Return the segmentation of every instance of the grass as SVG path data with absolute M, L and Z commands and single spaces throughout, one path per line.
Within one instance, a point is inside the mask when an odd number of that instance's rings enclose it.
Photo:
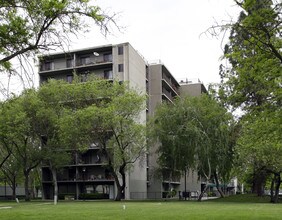
M 60 202 L 55 206 L 49 202 L 35 201 L 37 202 L 22 202 L 18 203 L 12 202 L 0 202 L 0 213 L 1 219 L 9 220 L 13 219 L 18 220 L 26 219 L 27 220 L 41 220 L 45 219 L 52 220 L 80 220 L 91 219 L 95 220 L 116 219 L 132 219 L 136 220 L 140 219 L 144 220 L 169 219 L 210 219 L 281 219 L 282 215 L 282 204 L 272 204 L 268 203 L 269 197 L 266 203 L 251 196 L 242 196 L 240 195 L 227 198 L 201 202 L 191 201 L 156 201 L 152 202 L 136 201 L 117 202 L 109 201 L 84 201 Z M 8 209 L 1 209 L 1 207 L 13 207 Z
M 223 198 L 216 199 L 211 201 L 218 202 L 226 202 L 243 203 L 268 203 L 270 202 L 270 198 L 269 196 L 265 196 L 259 197 L 257 195 L 253 194 L 243 194 L 239 195 L 235 195 Z

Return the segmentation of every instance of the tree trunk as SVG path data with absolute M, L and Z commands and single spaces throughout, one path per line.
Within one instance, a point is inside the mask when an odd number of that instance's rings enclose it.
M 256 169 L 258 170 L 254 171 L 253 177 L 253 181 L 252 192 L 257 194 L 259 196 L 263 196 L 264 192 L 264 184 L 265 186 L 266 175 L 265 170 L 261 169 Z
M 216 187 L 218 191 L 220 194 L 221 198 L 224 198 L 225 196 L 223 192 L 219 186 L 219 182 L 217 173 L 215 170 L 214 175 L 215 180 L 216 184 Z
M 29 186 L 29 170 L 24 170 L 25 182 L 25 201 L 30 201 Z
M 115 198 L 115 201 L 121 201 L 121 200 L 123 196 L 123 192 L 124 188 L 122 188 L 122 185 L 121 185 L 118 177 L 116 173 L 115 173 L 113 168 L 111 166 L 109 169 L 111 174 L 113 175 L 117 189 L 117 194 Z M 124 178 L 125 180 L 125 177 Z
M 281 178 L 280 173 L 277 173 L 276 175 L 275 182 L 275 186 L 276 184 L 275 188 L 275 192 L 274 203 L 278 203 L 279 197 L 279 190 L 281 183 Z
M 121 182 L 121 184 L 119 179 L 118 176 L 111 165 L 109 168 L 109 169 L 115 180 L 115 181 L 117 188 L 117 194 L 115 200 L 116 201 L 122 201 L 120 200 L 124 198 L 125 181 L 125 169 L 124 171 L 126 164 L 124 164 L 119 168 L 119 172 L 122 178 Z
M 208 173 L 207 175 L 203 169 L 203 174 L 205 175 L 206 181 L 206 185 L 202 192 L 201 193 L 198 198 L 198 201 L 201 201 L 203 196 L 206 191 L 208 187 L 209 179 L 210 181 L 212 171 L 211 170 L 211 166 L 209 158 L 207 159 L 208 169 Z
M 116 201 L 121 201 L 121 200 L 123 197 L 123 190 L 121 185 L 119 184 L 117 184 L 117 194 L 115 200 Z
M 58 190 L 57 177 L 57 173 L 55 168 L 51 167 L 50 166 L 51 170 L 53 179 L 54 191 L 54 205 L 56 205 L 58 201 Z
M 206 186 L 205 187 L 201 192 L 198 198 L 199 203 L 201 201 L 204 194 L 207 190 L 208 189 L 208 185 L 209 181 L 206 181 Z
M 269 201 L 273 203 L 275 202 L 274 197 L 274 192 L 273 194 L 274 190 L 275 176 L 274 174 L 274 178 L 273 176 L 271 183 L 270 196 L 271 200 Z
M 122 179 L 122 183 L 120 185 L 119 180 L 117 186 L 118 186 L 117 189 L 118 187 L 117 197 L 116 195 L 115 201 L 120 201 L 125 195 L 124 196 L 125 182 L 125 164 L 124 164 L 120 167 L 119 172 L 121 175 Z
M 16 176 L 13 176 L 12 187 L 12 199 L 15 200 L 16 198 Z

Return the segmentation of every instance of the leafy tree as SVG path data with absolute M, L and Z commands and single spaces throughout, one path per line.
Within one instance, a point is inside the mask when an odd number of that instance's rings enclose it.
M 257 1 L 251 0 L 235 1 L 243 10 L 240 15 L 237 22 L 231 25 L 231 31 L 229 41 L 225 47 L 224 56 L 229 62 L 229 66 L 221 66 L 220 71 L 222 82 L 219 92 L 220 97 L 227 104 L 235 109 L 242 109 L 245 116 L 241 118 L 242 129 L 241 134 L 241 143 L 237 148 L 240 156 L 244 155 L 244 165 L 251 163 L 254 169 L 255 167 L 253 190 L 260 195 L 263 193 L 263 186 L 269 169 L 276 164 L 265 166 L 265 157 L 257 151 L 249 150 L 259 146 L 263 149 L 268 149 L 268 161 L 278 162 L 281 154 L 277 152 L 277 139 L 281 139 L 278 133 L 274 130 L 269 131 L 267 126 L 260 126 L 266 123 L 271 127 L 278 129 L 276 116 L 280 114 L 281 102 L 282 98 L 281 93 L 281 65 L 282 61 L 281 48 L 282 44 L 281 31 L 281 11 L 282 5 L 280 1 L 261 0 Z M 252 140 L 260 140 L 260 132 L 265 133 L 264 137 L 267 142 L 263 141 L 264 146 Z M 249 130 L 253 131 L 251 139 Z M 255 127 L 259 127 L 263 130 L 259 131 Z M 278 172 L 275 168 L 271 173 Z M 257 160 L 251 160 L 254 156 Z M 247 153 L 254 155 L 246 156 Z M 245 160 L 250 158 L 250 162 Z M 246 144 L 243 147 L 242 143 Z M 271 159 L 274 156 L 275 160 Z
M 238 140 L 238 146 L 237 152 L 239 156 L 240 154 L 239 161 L 245 165 L 241 165 L 241 172 L 244 173 L 244 170 L 249 170 L 254 168 L 255 172 L 254 174 L 253 187 L 264 187 L 267 177 L 271 177 L 272 184 L 271 185 L 271 202 L 278 202 L 279 190 L 281 182 L 280 177 L 282 169 L 281 158 L 282 158 L 281 143 L 281 113 L 281 109 L 276 111 L 266 110 L 261 112 L 255 116 L 250 116 L 243 125 L 242 134 Z M 262 183 L 257 185 L 257 182 Z
M 57 174 L 64 165 L 69 163 L 73 154 L 82 152 L 88 148 L 92 142 L 88 141 L 84 136 L 83 124 L 73 123 L 67 120 L 76 118 L 77 113 L 96 103 L 102 104 L 100 101 L 103 96 L 107 97 L 109 93 L 110 84 L 106 81 L 100 81 L 89 78 L 89 81 L 82 83 L 76 75 L 71 85 L 67 82 L 62 80 L 50 80 L 39 88 L 38 93 L 39 100 L 41 101 L 41 106 L 37 113 L 36 126 L 35 125 L 37 134 L 42 139 L 43 147 L 45 151 L 44 161 L 49 167 L 52 174 L 54 189 L 54 203 L 57 204 L 58 194 Z M 94 108 L 91 114 L 96 114 Z M 88 130 L 89 134 L 87 135 L 92 135 L 92 132 Z
M 22 174 L 19 169 L 20 165 L 19 161 L 17 161 L 15 157 L 12 155 L 3 165 L 0 170 L 1 170 L 2 173 L 4 178 L 6 179 L 6 181 L 12 190 L 12 199 L 16 199 L 16 190 L 17 184 L 21 183 L 19 181 L 22 176 Z
M 2 106 L 0 120 L 2 121 L 0 125 L 1 140 L 3 145 L 11 154 L 11 155 L 4 165 L 3 170 L 5 173 L 5 167 L 7 170 L 8 162 L 13 158 L 15 164 L 19 164 L 20 168 L 24 174 L 25 180 L 25 198 L 28 202 L 30 200 L 29 187 L 29 177 L 30 173 L 34 168 L 38 166 L 42 159 L 41 155 L 40 145 L 40 141 L 37 137 L 31 125 L 32 125 L 34 117 L 34 111 L 35 107 L 34 98 L 34 90 L 29 90 L 24 93 L 20 96 L 6 101 Z
M 54 187 L 54 204 L 57 204 L 58 196 L 58 191 L 57 174 L 64 165 L 69 163 L 71 159 L 71 154 L 72 150 L 71 146 L 64 145 L 59 133 L 60 133 L 60 122 L 67 113 L 70 113 L 69 108 L 68 103 L 73 100 L 68 99 L 67 94 L 71 94 L 74 86 L 69 84 L 65 81 L 51 80 L 49 82 L 42 85 L 37 92 L 37 97 L 39 101 L 39 107 L 36 113 L 36 117 L 34 121 L 33 127 L 37 136 L 41 139 L 42 147 L 42 151 L 44 154 L 43 159 L 44 163 L 48 166 L 52 174 L 52 179 Z
M 116 200 L 121 200 L 126 186 L 125 176 L 135 162 L 145 155 L 146 148 L 145 131 L 145 127 L 144 122 L 140 121 L 140 113 L 144 108 L 145 97 L 139 94 L 133 90 L 129 89 L 127 84 L 121 84 L 116 81 L 112 82 L 100 81 L 88 82 L 81 86 L 85 87 L 86 94 L 89 94 L 88 89 L 93 88 L 97 88 L 96 92 L 91 95 L 92 104 L 83 108 L 77 109 L 72 116 L 66 117 L 61 133 L 64 137 L 63 139 L 68 141 L 69 144 L 75 143 L 81 146 L 88 146 L 92 143 L 96 143 L 100 148 L 101 153 L 105 156 L 107 164 L 106 167 L 115 180 L 116 185 L 118 190 Z
M 232 166 L 233 152 L 231 139 L 232 127 L 232 118 L 230 114 L 213 99 L 206 95 L 199 97 L 187 97 L 176 101 L 174 105 L 168 104 L 161 105 L 157 110 L 153 120 L 153 131 L 155 135 L 161 143 L 159 150 L 160 155 L 159 160 L 159 165 L 163 168 L 169 167 L 173 173 L 178 170 L 184 171 L 188 169 L 192 169 L 197 170 L 200 175 L 206 180 L 206 189 L 203 190 L 199 198 L 200 201 L 208 186 L 208 182 L 214 177 L 219 189 L 219 178 L 225 178 L 230 171 Z
M 281 94 L 279 94 L 279 77 L 281 83 L 281 53 L 279 49 L 282 45 L 282 41 L 280 33 L 281 25 L 281 17 L 278 12 L 281 11 L 281 4 L 277 4 L 276 6 L 272 6 L 270 0 L 252 1 L 248 0 L 241 4 L 244 10 L 240 15 L 237 22 L 232 27 L 229 39 L 229 43 L 225 46 L 224 55 L 228 60 L 231 65 L 230 67 L 222 68 L 220 73 L 224 84 L 222 86 L 223 90 L 221 94 L 226 96 L 228 102 L 234 107 L 241 107 L 247 111 L 253 110 L 267 104 L 271 105 L 281 104 Z

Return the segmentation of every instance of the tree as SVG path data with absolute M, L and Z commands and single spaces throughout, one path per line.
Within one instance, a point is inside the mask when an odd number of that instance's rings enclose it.
M 30 118 L 27 122 L 32 133 L 38 142 L 38 146 L 40 146 L 40 154 L 38 158 L 45 165 L 49 167 L 52 174 L 52 179 L 54 187 L 54 204 L 57 204 L 58 196 L 57 174 L 64 165 L 69 163 L 71 159 L 71 154 L 74 149 L 79 151 L 82 147 L 74 148 L 75 144 L 65 145 L 65 142 L 60 134 L 61 130 L 61 122 L 65 116 L 72 116 L 73 111 L 77 108 L 83 108 L 89 101 L 90 96 L 87 96 L 85 92 L 81 87 L 86 84 L 78 84 L 78 82 L 70 84 L 62 80 L 51 80 L 44 84 L 37 90 L 29 90 L 23 94 L 28 94 L 28 97 L 22 105 L 26 106 L 26 112 L 25 117 Z M 27 133 L 27 138 L 31 138 Z
M 135 162 L 139 160 L 142 156 L 145 157 L 146 147 L 146 141 L 144 119 L 140 118 L 140 113 L 144 108 L 145 98 L 143 95 L 139 95 L 136 91 L 129 89 L 126 83 L 120 84 L 118 81 L 110 82 L 98 80 L 99 81 L 89 82 L 83 85 L 87 94 L 90 94 L 87 89 L 96 88 L 96 92 L 91 95 L 91 99 L 85 99 L 92 103 L 84 108 L 77 109 L 72 116 L 65 118 L 64 125 L 61 133 L 68 144 L 76 143 L 81 146 L 88 146 L 92 143 L 96 143 L 100 148 L 101 153 L 105 156 L 107 163 L 106 167 L 115 180 L 118 191 L 115 200 L 119 201 L 122 199 L 126 185 L 125 176 Z
M 231 31 L 229 41 L 225 47 L 224 56 L 229 62 L 229 66 L 221 66 L 220 71 L 222 82 L 219 95 L 226 104 L 234 108 L 243 110 L 244 117 L 240 119 L 242 125 L 241 138 L 241 144 L 237 146 L 238 152 L 244 151 L 254 155 L 247 158 L 245 153 L 240 156 L 245 155 L 244 165 L 250 162 L 245 160 L 248 158 L 253 157 L 257 159 L 252 164 L 255 168 L 253 190 L 262 196 L 267 170 L 264 163 L 264 156 L 257 151 L 252 151 L 246 150 L 246 145 L 251 149 L 261 146 L 262 149 L 268 148 L 268 152 L 276 152 L 275 154 L 267 154 L 267 156 L 277 158 L 274 160 L 268 159 L 273 162 L 279 161 L 280 154 L 273 149 L 277 147 L 276 141 L 280 136 L 273 130 L 269 132 L 267 126 L 258 126 L 263 130 L 264 134 L 270 137 L 277 136 L 274 138 L 268 138 L 264 136 L 268 142 L 262 142 L 265 146 L 260 145 L 255 146 L 255 142 L 250 141 L 260 139 L 259 132 L 255 127 L 256 126 L 271 122 L 278 130 L 276 119 L 271 118 L 280 113 L 281 103 L 282 98 L 281 93 L 281 65 L 282 61 L 281 48 L 282 44 L 281 31 L 282 24 L 281 17 L 281 13 L 282 3 L 268 0 L 252 1 L 254 0 L 235 1 L 243 10 L 240 15 L 237 22 L 231 25 Z M 248 129 L 254 131 L 251 139 Z M 265 122 L 260 119 L 260 115 L 265 120 Z M 268 115 L 261 112 L 268 112 Z M 246 144 L 245 148 L 242 143 Z M 273 163 L 270 167 L 275 166 Z
M 69 42 L 71 41 L 71 37 L 75 37 L 82 33 L 87 31 L 93 25 L 100 28 L 101 33 L 105 35 L 111 31 L 111 26 L 113 23 L 116 27 L 114 19 L 115 14 L 109 15 L 103 12 L 100 7 L 92 5 L 90 0 L 5 0 L 0 1 L 0 72 L 5 71 L 11 75 L 18 72 L 14 66 L 16 57 L 21 68 L 19 72 L 21 79 L 31 80 L 30 58 L 36 59 L 36 54 L 46 52 L 60 48 L 64 50 L 69 47 Z M 25 72 L 21 76 L 21 72 Z
M 225 45 L 224 55 L 231 65 L 230 67 L 222 68 L 220 73 L 222 80 L 222 94 L 225 94 L 228 102 L 234 107 L 241 107 L 246 111 L 260 107 L 265 104 L 281 104 L 281 95 L 279 95 L 279 78 L 281 75 L 281 64 L 282 62 L 280 49 L 282 44 L 281 34 L 279 35 L 281 27 L 281 17 L 279 14 L 279 8 L 281 9 L 281 3 L 273 7 L 270 0 L 263 0 L 261 1 L 246 1 L 241 5 L 244 10 L 240 15 L 237 22 L 232 27 L 229 39 L 229 43 Z
M 21 96 L 8 100 L 2 105 L 0 118 L 1 122 L 0 126 L 1 140 L 3 145 L 12 156 L 5 162 L 5 167 L 2 169 L 7 168 L 6 162 L 9 162 L 10 158 L 14 158 L 15 162 L 14 163 L 20 164 L 20 170 L 21 168 L 25 178 L 25 198 L 28 202 L 30 200 L 29 185 L 29 175 L 32 170 L 33 169 L 38 166 L 42 159 L 41 155 L 40 145 L 40 141 L 34 132 L 32 125 L 34 117 L 35 105 L 36 107 L 34 96 L 35 94 L 33 89 L 28 91 L 24 92 Z
M 278 202 L 279 190 L 280 185 L 281 181 L 280 177 L 282 169 L 281 159 L 282 157 L 281 144 L 281 109 L 276 111 L 266 110 L 262 112 L 255 116 L 250 116 L 243 124 L 242 135 L 239 137 L 238 142 L 237 152 L 239 156 L 239 161 L 245 164 L 241 166 L 240 172 L 244 173 L 243 170 L 249 170 L 254 168 L 255 173 L 254 174 L 253 187 L 260 187 L 256 191 L 263 190 L 267 177 L 270 177 L 272 182 L 271 187 L 271 202 Z
M 200 201 L 210 181 L 214 175 L 218 187 L 219 183 L 219 179 L 225 177 L 230 171 L 232 166 L 233 152 L 231 137 L 233 121 L 231 115 L 213 99 L 205 94 L 200 97 L 187 97 L 176 101 L 174 105 L 168 104 L 161 105 L 157 110 L 152 125 L 154 134 L 160 142 L 159 153 L 160 153 L 159 164 L 162 168 L 170 168 L 172 173 L 178 170 L 185 171 L 188 169 L 193 169 L 198 171 L 199 175 L 203 177 L 206 181 L 206 187 L 201 193 L 199 199 Z
M 8 160 L 12 153 L 12 149 L 11 151 L 10 146 L 7 139 L 6 138 L 6 133 L 5 128 L 4 130 L 2 126 L 0 129 L 0 169 L 7 160 Z M 3 105 L 4 103 L 1 102 L 0 105 L 0 115 L 2 115 Z M 1 125 L 4 125 L 5 119 L 1 117 L 0 118 Z
M 72 94 L 73 88 L 76 85 L 71 85 L 64 81 L 60 80 L 50 80 L 49 82 L 42 85 L 37 92 L 37 97 L 39 101 L 38 107 L 34 121 L 33 127 L 37 137 L 41 139 L 42 151 L 43 155 L 43 163 L 48 166 L 50 170 L 52 175 L 52 179 L 54 187 L 54 203 L 56 206 L 58 199 L 58 191 L 57 174 L 60 169 L 66 164 L 68 164 L 71 159 L 72 146 L 64 145 L 64 141 L 60 138 L 60 122 L 68 113 L 72 112 L 67 110 L 71 108 L 67 105 L 71 102 L 75 102 L 74 97 L 68 97 L 68 94 Z
M 22 174 L 19 169 L 19 168 L 21 165 L 17 159 L 12 155 L 3 165 L 0 170 L 1 170 L 2 173 L 4 178 L 12 190 L 12 199 L 15 200 L 16 198 L 16 190 L 17 184 L 21 183 L 19 181 L 22 176 Z

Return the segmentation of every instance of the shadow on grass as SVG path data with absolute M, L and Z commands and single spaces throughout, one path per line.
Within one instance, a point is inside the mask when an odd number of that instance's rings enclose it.
M 223 198 L 219 198 L 214 200 L 209 200 L 209 202 L 227 202 L 244 203 L 270 203 L 270 197 L 268 196 L 258 196 L 255 194 L 241 194 L 237 195 L 234 195 Z M 280 201 L 281 203 L 281 200 Z

